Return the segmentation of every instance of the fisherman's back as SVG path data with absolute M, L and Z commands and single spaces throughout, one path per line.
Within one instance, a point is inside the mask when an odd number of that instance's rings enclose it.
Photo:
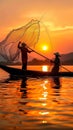
M 61 56 L 57 53 L 55 53 L 55 60 L 53 61 L 54 65 L 51 72 L 56 74 L 57 73 L 59 72 L 60 64 L 60 60 L 59 56 Z

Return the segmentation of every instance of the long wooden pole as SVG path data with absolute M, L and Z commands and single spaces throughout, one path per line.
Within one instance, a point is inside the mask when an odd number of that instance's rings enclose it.
M 52 60 L 41 54 L 27 46 L 27 47 L 37 54 L 50 61 L 52 61 Z M 67 69 L 67 68 L 62 65 L 60 66 L 66 70 L 66 71 L 71 72 L 71 71 Z
M 71 72 L 71 71 L 67 69 L 67 68 L 62 65 L 61 66 L 62 68 L 69 72 Z
M 34 50 L 30 48 L 32 51 L 46 59 L 50 61 L 52 60 L 43 55 Z

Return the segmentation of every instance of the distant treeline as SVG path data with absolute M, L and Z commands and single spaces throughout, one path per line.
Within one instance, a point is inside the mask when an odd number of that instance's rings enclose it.
M 73 52 L 69 52 L 71 53 L 63 54 L 61 55 L 60 60 L 61 58 L 61 63 L 64 65 L 73 65 Z M 46 60 L 40 60 L 35 58 L 27 63 L 29 64 L 27 65 L 46 65 L 44 64 L 49 65 L 50 64 L 49 60 L 44 59 Z M 0 64 L 4 64 L 13 65 L 21 65 L 21 62 L 15 62 L 17 63 L 9 62 L 7 60 L 7 62 L 3 60 L 1 62 L 0 60 Z
M 42 60 L 34 59 L 30 61 L 29 60 L 28 65 L 46 65 L 44 64 L 48 65 L 51 63 L 47 60 Z M 15 62 L 17 63 L 9 62 L 0 62 L 0 64 L 13 65 L 21 65 L 21 62 Z M 66 60 L 68 61 L 64 60 L 66 61 L 61 61 L 63 65 L 73 65 L 73 60 Z

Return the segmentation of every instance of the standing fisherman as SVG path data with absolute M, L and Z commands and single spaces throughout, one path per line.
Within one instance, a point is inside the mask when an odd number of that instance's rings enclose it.
M 28 53 L 31 53 L 32 51 L 28 49 L 27 45 L 24 43 L 19 42 L 18 45 L 18 47 L 21 51 L 22 64 L 22 70 L 25 71 L 27 70 L 27 63 L 28 57 Z
M 54 65 L 51 72 L 55 74 L 59 72 L 60 66 L 61 65 L 60 62 L 60 57 L 59 59 L 60 55 L 57 51 L 55 54 L 54 52 L 55 57 L 54 61 L 50 61 L 53 63 L 54 63 Z

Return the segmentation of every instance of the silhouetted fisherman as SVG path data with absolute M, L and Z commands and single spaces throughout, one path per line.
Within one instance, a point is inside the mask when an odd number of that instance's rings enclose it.
M 24 43 L 19 42 L 18 45 L 18 47 L 21 51 L 22 64 L 22 69 L 23 71 L 27 70 L 27 63 L 28 57 L 28 53 L 32 52 L 32 51 L 28 49 L 27 45 Z
M 55 57 L 54 61 L 50 61 L 53 63 L 54 63 L 54 65 L 51 72 L 55 74 L 57 74 L 59 72 L 60 66 L 60 57 L 59 59 L 60 55 L 57 51 L 55 54 L 54 52 Z

